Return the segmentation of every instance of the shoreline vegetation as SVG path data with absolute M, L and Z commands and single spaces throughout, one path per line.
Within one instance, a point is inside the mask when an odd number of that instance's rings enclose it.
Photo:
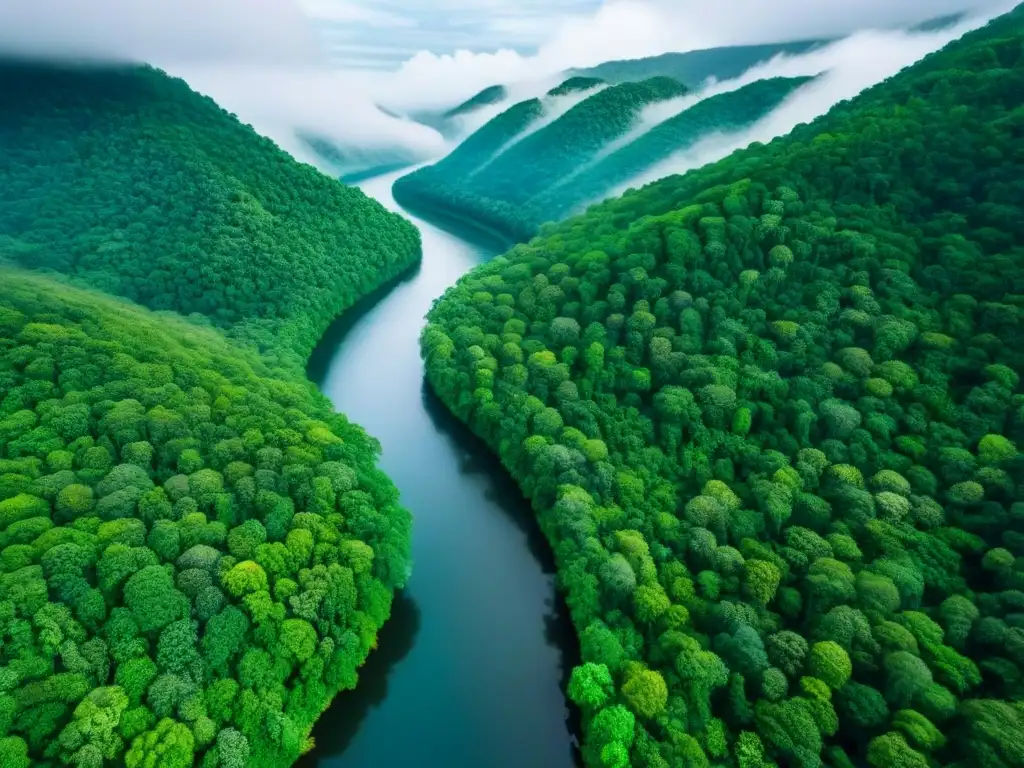
M 467 274 L 434 305 L 421 339 L 428 381 L 452 413 L 488 443 L 530 499 L 552 548 L 583 653 L 567 691 L 583 712 L 587 766 L 797 766 L 801 768 L 972 766 L 999 768 L 1020 765 L 1024 730 L 1024 486 L 1024 390 L 1024 231 L 1020 177 L 1023 6 L 787 135 L 598 205 Z
M 7 768 L 57 764 L 151 766 L 287 766 L 311 747 L 309 729 L 339 691 L 351 689 L 410 571 L 410 518 L 390 480 L 377 467 L 380 444 L 333 409 L 303 374 L 309 354 L 338 313 L 420 264 L 421 248 L 417 229 L 364 195 L 296 161 L 181 82 L 149 68 L 76 69 L 3 63 L 0 78 L 9 99 L 0 123 L 0 176 L 7 193 L 0 212 L 0 437 L 0 762 Z

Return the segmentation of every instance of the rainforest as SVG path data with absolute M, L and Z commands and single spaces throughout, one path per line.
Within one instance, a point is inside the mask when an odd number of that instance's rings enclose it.
M 652 2 L 665 29 L 703 29 L 717 47 L 572 46 L 563 35 L 629 31 L 642 13 L 611 1 L 559 27 L 535 54 L 418 53 L 393 70 L 360 74 L 389 49 L 372 29 L 448 51 L 459 25 L 414 11 L 288 10 L 360 66 L 328 74 L 250 56 L 239 41 L 269 27 L 277 40 L 291 15 L 214 22 L 183 0 L 189 35 L 155 6 L 130 19 L 88 0 L 112 31 L 95 54 L 95 24 L 57 34 L 44 0 L 38 11 L 0 12 L 0 60 L 0 739 L 2 767 L 339 768 L 385 765 L 515 768 L 1024 768 L 1024 79 L 1024 5 L 934 17 L 901 1 L 852 27 L 808 22 L 777 38 L 725 36 Z M 495 15 L 500 2 L 458 20 L 518 38 L 534 26 Z M 154 54 L 114 54 L 119 17 Z M 375 158 L 354 187 L 329 158 Z M 220 34 L 222 59 L 185 62 Z M 447 149 L 414 165 L 429 134 Z M 238 71 L 258 71 L 258 86 L 245 92 Z M 709 8 L 722 29 L 745 21 Z

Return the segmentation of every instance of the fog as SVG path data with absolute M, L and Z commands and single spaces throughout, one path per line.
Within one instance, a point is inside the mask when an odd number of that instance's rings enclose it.
M 699 0 L 607 0 L 596 13 L 552 19 L 550 36 L 535 52 L 526 54 L 506 49 L 488 52 L 459 51 L 441 55 L 423 51 L 406 61 L 397 72 L 363 74 L 385 104 L 400 111 L 451 107 L 489 86 L 554 76 L 572 67 L 589 67 L 606 61 L 728 45 L 843 36 L 859 29 L 905 27 L 944 15 L 961 12 L 988 13 L 1007 4 L 1001 0 L 828 0 L 827 4 L 817 0 L 732 0 L 717 4 Z M 504 3 L 493 0 L 498 11 Z
M 863 31 L 806 54 L 794 56 L 779 56 L 754 68 L 735 80 L 709 84 L 699 95 L 703 97 L 728 91 L 757 80 L 772 77 L 820 76 L 795 91 L 767 116 L 743 131 L 708 136 L 689 149 L 672 156 L 627 183 L 608 192 L 605 197 L 617 196 L 629 188 L 635 188 L 670 175 L 682 173 L 718 160 L 754 142 L 768 142 L 791 131 L 799 124 L 809 122 L 824 114 L 833 106 L 882 81 L 986 22 L 988 17 L 973 17 L 949 29 L 930 33 L 912 33 L 901 31 Z M 653 109 L 633 132 L 634 137 L 657 124 L 658 112 Z
M 486 168 L 505 152 L 525 139 L 556 121 L 577 105 L 606 88 L 606 85 L 601 85 L 582 91 L 577 91 L 562 95 L 554 96 L 542 96 L 543 114 L 499 149 L 489 161 L 473 171 L 473 176 Z
M 501 82 L 510 89 L 509 99 L 460 118 L 459 135 L 466 136 L 515 101 L 541 95 L 560 81 L 565 69 L 610 60 L 718 45 L 842 33 L 859 26 L 912 23 L 950 12 L 1006 5 L 994 0 L 832 0 L 825 7 L 817 0 L 735 0 L 717 5 L 691 0 L 608 0 L 594 13 L 551 17 L 549 38 L 532 53 L 503 50 L 481 53 L 459 51 L 451 55 L 416 54 L 396 72 L 333 71 L 323 58 L 312 22 L 293 0 L 117 0 L 0 0 L 0 55 L 89 62 L 150 63 L 183 78 L 300 159 L 337 174 L 339 168 L 312 152 L 299 136 L 314 136 L 339 147 L 350 157 L 390 157 L 419 162 L 443 154 L 449 147 L 436 130 L 382 111 L 377 104 L 401 115 L 415 109 L 450 108 L 484 88 Z M 808 74 L 814 66 L 832 70 L 823 82 L 803 90 L 759 131 L 781 130 L 821 113 L 834 101 L 851 95 L 939 45 L 939 37 L 862 33 L 815 59 L 772 61 L 766 74 Z M 578 102 L 578 96 L 555 100 L 540 128 Z M 488 0 L 497 19 L 514 0 Z M 659 114 L 645 113 L 635 131 L 656 123 Z M 352 9 L 361 3 L 322 1 L 324 7 Z M 397 0 L 388 6 L 399 19 L 405 0 Z M 436 13 L 453 13 L 441 4 Z
M 352 156 L 401 158 L 412 163 L 440 155 L 447 147 L 441 135 L 431 128 L 386 114 L 376 106 L 375 98 L 356 77 L 327 68 L 309 19 L 292 0 L 260 0 L 257 8 L 248 0 L 0 0 L 0 56 L 91 63 L 149 63 L 184 79 L 195 89 L 211 97 L 297 158 L 335 174 L 347 171 L 313 152 L 298 136 L 314 136 L 345 149 Z

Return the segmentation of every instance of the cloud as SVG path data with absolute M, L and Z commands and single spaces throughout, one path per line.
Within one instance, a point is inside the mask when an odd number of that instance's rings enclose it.
M 704 0 L 607 0 L 597 11 L 568 13 L 549 19 L 550 34 L 531 54 L 505 47 L 488 52 L 475 52 L 467 48 L 447 53 L 419 51 L 392 73 L 367 73 L 367 79 L 390 107 L 402 110 L 435 108 L 460 102 L 488 85 L 551 77 L 569 68 L 589 66 L 615 59 L 631 58 L 724 45 L 839 36 L 863 28 L 882 28 L 913 24 L 942 15 L 967 11 L 986 11 L 1001 5 L 1001 0 L 845 0 L 830 0 L 826 5 L 817 0 L 731 0 L 727 3 L 709 4 Z M 504 7 L 509 3 L 492 3 Z
M 308 18 L 292 0 L 260 0 L 257 7 L 249 0 L 0 0 L 0 55 L 97 62 L 146 62 L 182 78 L 303 161 L 313 162 L 325 170 L 333 169 L 299 140 L 300 135 L 312 135 L 343 148 L 352 156 L 398 156 L 414 161 L 436 156 L 446 148 L 441 136 L 430 128 L 385 114 L 375 104 L 374 97 L 348 76 L 328 69 Z
M 824 114 L 835 104 L 853 97 L 983 24 L 989 17 L 974 17 L 946 30 L 926 33 L 912 33 L 901 31 L 866 31 L 855 33 L 837 42 L 806 54 L 791 56 L 783 55 L 752 69 L 736 80 L 710 84 L 700 97 L 728 91 L 757 80 L 772 77 L 793 77 L 822 74 L 814 80 L 798 89 L 769 115 L 743 131 L 708 136 L 693 147 L 669 158 L 609 193 L 606 197 L 617 196 L 630 187 L 635 188 L 670 175 L 682 173 L 721 159 L 753 142 L 768 142 L 793 130 L 798 124 L 810 122 Z M 992 10 L 992 17 L 1010 6 Z M 647 122 L 644 127 L 649 130 L 655 123 Z
M 289 66 L 310 64 L 320 56 L 308 22 L 297 5 L 287 0 L 263 0 L 255 10 L 250 0 L 8 0 L 0 3 L 0 55 L 149 63 L 160 65 L 173 62 L 255 64 Z

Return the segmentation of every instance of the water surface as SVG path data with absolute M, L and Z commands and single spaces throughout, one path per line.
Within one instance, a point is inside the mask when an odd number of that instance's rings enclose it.
M 380 645 L 361 672 L 357 690 L 341 694 L 313 729 L 317 747 L 302 763 L 320 768 L 435 766 L 442 768 L 572 768 L 576 759 L 563 689 L 565 676 L 575 660 L 575 641 L 563 604 L 554 591 L 553 560 L 522 494 L 487 448 L 450 415 L 424 384 L 418 337 L 431 303 L 463 274 L 498 251 L 497 245 L 450 233 L 410 216 L 423 235 L 424 262 L 414 273 L 356 306 L 328 331 L 309 364 L 309 374 L 338 408 L 380 440 L 383 447 L 382 467 L 395 482 L 414 517 L 413 540 L 414 573 L 380 636 Z M 394 174 L 366 181 L 359 186 L 389 208 L 399 210 L 390 195 Z

